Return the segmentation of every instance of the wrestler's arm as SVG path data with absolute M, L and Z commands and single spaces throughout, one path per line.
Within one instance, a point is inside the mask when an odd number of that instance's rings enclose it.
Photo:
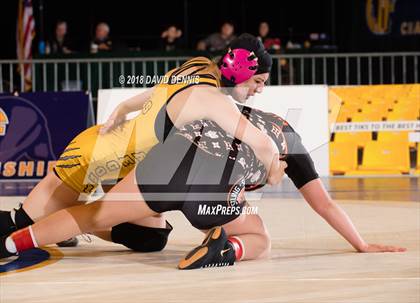
M 249 145 L 252 149 L 257 157 L 264 165 L 269 173 L 268 184 L 277 184 L 283 175 L 284 166 L 279 160 L 279 151 L 273 140 L 266 134 L 256 127 L 243 116 L 234 102 L 219 92 L 209 89 L 200 91 L 200 107 L 204 109 L 202 118 L 214 121 L 225 131 Z
M 142 93 L 132 97 L 124 101 L 117 106 L 114 110 L 110 116 L 101 128 L 99 133 L 103 134 L 107 133 L 107 132 L 120 124 L 124 121 L 126 116 L 128 113 L 140 110 L 145 102 L 150 99 L 154 90 L 154 87 L 148 89 Z
M 128 99 L 124 101 L 118 105 L 125 114 L 141 109 L 144 103 L 151 98 L 152 95 L 155 87 L 151 87 L 142 93 Z
M 317 178 L 309 182 L 299 189 L 305 199 L 314 210 L 321 216 L 339 233 L 359 252 L 402 252 L 407 249 L 394 246 L 389 246 L 374 244 L 369 244 L 364 241 L 349 217 L 331 198 L 319 178 Z
M 355 248 L 358 252 L 395 252 L 404 251 L 406 249 L 392 246 L 386 246 L 366 243 L 358 232 L 356 228 L 349 217 L 341 207 L 334 202 L 325 188 L 317 173 L 313 160 L 303 145 L 300 136 L 289 126 L 284 128 L 284 133 L 289 149 L 285 160 L 288 165 L 285 171 L 311 207 L 322 217 Z

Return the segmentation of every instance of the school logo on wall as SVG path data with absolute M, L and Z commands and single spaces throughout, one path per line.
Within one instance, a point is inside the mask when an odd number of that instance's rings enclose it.
M 55 161 L 70 141 L 74 137 L 89 126 L 93 120 L 91 114 L 91 103 L 90 96 L 84 92 L 35 92 L 15 94 L 5 93 L 0 93 L 0 180 L 43 178 L 53 168 Z M 64 110 L 66 115 L 57 115 Z
M 9 125 L 9 120 L 6 114 L 2 108 L 0 108 L 0 136 L 4 136 L 6 133 L 6 129 L 8 123 Z
M 16 96 L 0 96 L 0 176 L 9 178 L 16 177 L 40 177 L 44 176 L 52 164 L 49 163 L 56 158 L 52 147 L 52 140 L 46 117 L 36 105 L 28 99 Z
M 367 25 L 369 29 L 373 34 L 380 35 L 385 35 L 391 33 L 392 20 L 392 16 L 394 12 L 395 8 L 396 0 L 366 0 L 366 17 Z

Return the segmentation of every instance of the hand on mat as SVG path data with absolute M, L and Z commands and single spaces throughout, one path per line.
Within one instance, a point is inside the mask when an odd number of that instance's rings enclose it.
M 359 249 L 359 252 L 366 253 L 385 252 L 404 252 L 408 249 L 402 247 L 386 245 L 374 244 L 366 244 L 363 248 Z
M 112 113 L 108 119 L 102 126 L 98 132 L 102 135 L 107 133 L 114 129 L 123 123 L 126 119 L 126 115 L 124 111 L 119 107 L 117 107 Z

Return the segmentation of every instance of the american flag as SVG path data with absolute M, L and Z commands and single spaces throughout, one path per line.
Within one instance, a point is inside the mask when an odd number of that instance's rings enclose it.
M 19 60 L 32 60 L 32 41 L 35 35 L 35 19 L 34 21 L 32 2 L 31 0 L 19 0 L 18 14 L 17 29 L 17 56 Z M 25 84 L 25 90 L 31 89 L 31 81 L 32 75 L 31 64 L 23 64 L 23 71 L 21 69 L 21 64 L 19 68 L 21 73 L 23 73 Z

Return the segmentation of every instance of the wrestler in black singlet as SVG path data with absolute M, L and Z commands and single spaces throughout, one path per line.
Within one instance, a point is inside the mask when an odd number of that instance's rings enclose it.
M 243 194 L 244 190 L 252 190 L 265 185 L 267 174 L 264 166 L 257 158 L 248 145 L 226 134 L 215 122 L 200 120 L 188 124 L 172 133 L 163 144 L 159 144 L 152 149 L 144 160 L 136 168 L 136 177 L 139 188 L 146 202 L 151 209 L 159 213 L 172 210 L 181 210 L 193 226 L 199 229 L 208 229 L 214 226 L 226 224 L 239 216 L 246 202 Z M 281 154 L 281 158 L 287 162 L 288 166 L 286 172 L 298 188 L 318 177 L 311 158 L 302 144 L 299 136 L 286 121 L 275 115 L 244 106 L 237 105 L 251 123 L 266 133 L 274 140 Z M 219 208 L 218 212 L 211 211 Z

